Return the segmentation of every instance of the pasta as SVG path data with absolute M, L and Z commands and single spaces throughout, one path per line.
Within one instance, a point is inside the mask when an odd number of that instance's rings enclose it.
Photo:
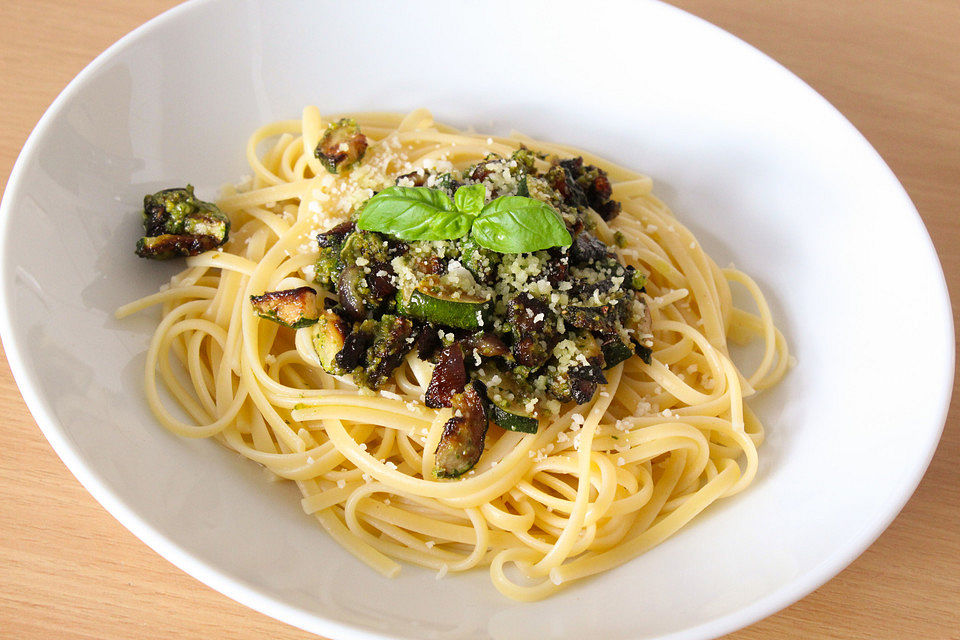
M 327 172 L 313 153 L 328 121 L 314 106 L 305 108 L 302 119 L 267 124 L 252 135 L 245 150 L 253 175 L 237 186 L 225 187 L 218 206 L 232 221 L 230 239 L 222 248 L 186 258 L 186 268 L 159 292 L 120 308 L 118 319 L 156 304 L 163 312 L 148 349 L 144 383 L 147 403 L 161 425 L 184 437 L 211 438 L 299 486 L 302 506 L 340 544 L 384 576 L 394 576 L 406 562 L 446 574 L 486 566 L 497 590 L 523 602 L 541 599 L 577 580 L 623 564 L 671 536 L 712 503 L 744 490 L 756 474 L 763 427 L 744 399 L 779 382 L 788 368 L 788 348 L 757 285 L 744 272 L 718 268 L 693 236 L 651 192 L 652 180 L 587 153 L 523 136 L 491 137 L 464 132 L 436 123 L 425 109 L 403 116 L 379 113 L 353 115 L 370 141 L 363 163 L 341 176 Z M 482 457 L 473 469 L 458 479 L 440 480 L 430 473 L 449 409 L 430 409 L 422 403 L 433 366 L 409 355 L 380 393 L 356 388 L 348 377 L 330 375 L 321 367 L 307 328 L 292 330 L 258 319 L 247 300 L 263 291 L 308 286 L 313 282 L 317 233 L 334 227 L 377 191 L 416 168 L 459 170 L 493 153 L 510 154 L 521 144 L 544 153 L 581 156 L 606 171 L 623 212 L 608 223 L 596 216 L 594 233 L 609 246 L 619 245 L 620 260 L 647 276 L 644 298 L 652 319 L 653 347 L 650 365 L 633 357 L 607 371 L 607 383 L 586 405 L 566 405 L 531 435 L 490 427 Z M 761 339 L 764 353 L 755 371 L 743 374 L 731 360 L 727 343 Z M 734 307 L 730 283 L 743 287 L 757 306 L 756 313 Z

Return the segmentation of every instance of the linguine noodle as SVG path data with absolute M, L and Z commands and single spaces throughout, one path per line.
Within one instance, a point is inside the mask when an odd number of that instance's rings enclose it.
M 118 309 L 118 318 L 158 304 L 163 315 L 149 345 L 145 374 L 146 400 L 160 424 L 183 437 L 212 438 L 300 487 L 302 507 L 339 543 L 384 576 L 395 576 L 406 562 L 445 573 L 487 566 L 494 586 L 507 597 L 527 601 L 543 598 L 576 580 L 621 565 L 665 540 L 714 502 L 742 491 L 755 477 L 764 429 L 744 399 L 778 382 L 788 368 L 788 348 L 757 285 L 741 271 L 719 268 L 666 206 L 651 194 L 652 180 L 585 152 L 515 134 L 505 138 L 476 135 L 437 124 L 425 109 L 404 116 L 379 113 L 353 115 L 371 142 L 364 162 L 345 175 L 328 174 L 312 153 L 329 119 L 308 106 L 301 119 L 264 125 L 248 140 L 246 155 L 253 175 L 239 186 L 225 188 L 218 205 L 232 219 L 232 236 L 223 248 L 186 259 L 186 268 L 161 291 Z M 648 276 L 645 299 L 652 316 L 653 352 L 651 365 L 635 357 L 607 371 L 608 381 L 587 405 L 567 405 L 530 435 L 489 427 L 483 455 L 474 469 L 457 480 L 438 480 L 431 474 L 435 452 L 450 409 L 427 409 L 422 400 L 434 366 L 409 355 L 381 393 L 357 389 L 348 377 L 332 377 L 321 368 L 307 329 L 292 330 L 258 318 L 248 303 L 251 294 L 312 284 L 317 235 L 342 221 L 371 195 L 415 168 L 461 170 L 492 152 L 507 155 L 522 143 L 531 149 L 564 156 L 579 155 L 607 172 L 623 212 L 608 224 L 597 216 L 594 233 L 609 246 L 619 245 L 620 260 Z M 755 371 L 741 372 L 730 358 L 728 343 L 761 339 L 764 353 Z M 730 283 L 741 286 L 755 302 L 756 313 L 733 306 Z M 181 410 L 167 408 L 161 388 Z

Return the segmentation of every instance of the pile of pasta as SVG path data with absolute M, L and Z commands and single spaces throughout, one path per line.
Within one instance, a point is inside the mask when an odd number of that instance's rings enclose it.
M 507 597 L 523 601 L 541 599 L 577 580 L 623 564 L 673 535 L 712 503 L 746 489 L 756 474 L 763 427 L 744 399 L 780 381 L 789 363 L 787 346 L 757 285 L 740 270 L 719 268 L 691 234 L 651 192 L 652 180 L 583 151 L 522 136 L 492 137 L 464 132 L 436 123 L 429 112 L 352 114 L 371 143 L 362 164 L 343 176 L 330 175 L 312 154 L 327 124 L 342 116 L 325 117 L 314 107 L 305 108 L 302 119 L 269 124 L 256 131 L 245 147 L 252 174 L 241 186 L 225 187 L 218 205 L 232 220 L 230 240 L 220 249 L 186 259 L 186 268 L 158 292 L 119 309 L 118 318 L 157 304 L 163 310 L 146 358 L 145 393 L 151 410 L 162 425 L 185 438 L 211 438 L 300 487 L 303 507 L 337 542 L 384 576 L 395 576 L 406 562 L 447 574 L 487 566 L 494 586 Z M 492 153 L 508 156 L 520 145 L 561 157 L 579 156 L 607 171 L 623 212 L 608 224 L 596 216 L 596 235 L 612 247 L 617 233 L 621 261 L 648 275 L 644 298 L 651 312 L 654 341 L 651 365 L 635 357 L 609 370 L 605 384 L 589 404 L 565 406 L 559 416 L 542 420 L 537 434 L 514 433 L 490 424 L 483 455 L 474 470 L 454 481 L 433 478 L 434 453 L 451 410 L 426 408 L 422 400 L 434 366 L 410 355 L 381 393 L 357 389 L 348 378 L 328 375 L 320 366 L 307 329 L 292 330 L 258 318 L 249 304 L 250 295 L 312 284 L 317 233 L 338 224 L 377 190 L 393 183 L 396 176 L 421 167 L 436 171 L 466 168 Z M 730 358 L 728 344 L 762 340 L 762 357 L 754 371 L 742 373 Z M 754 301 L 752 312 L 733 306 L 731 283 L 743 287 Z

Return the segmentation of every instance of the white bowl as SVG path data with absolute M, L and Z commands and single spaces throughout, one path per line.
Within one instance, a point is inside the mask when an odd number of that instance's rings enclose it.
M 2 201 L 1 326 L 6 353 L 25 400 L 57 453 L 89 491 L 121 522 L 164 557 L 228 596 L 288 623 L 336 638 L 707 638 L 730 632 L 795 601 L 837 573 L 879 535 L 913 492 L 934 450 L 945 418 L 953 370 L 952 320 L 944 279 L 928 236 L 909 198 L 875 151 L 839 113 L 793 75 L 743 42 L 678 10 L 650 2 L 606 3 L 587 12 L 577 4 L 420 2 L 409 3 L 206 0 L 177 7 L 119 41 L 80 74 L 48 110 L 24 147 Z M 510 603 L 495 592 L 483 570 L 437 581 L 432 573 L 408 566 L 397 580 L 382 579 L 343 551 L 301 510 L 293 486 L 267 483 L 258 468 L 209 441 L 184 441 L 163 430 L 149 415 L 140 386 L 152 316 L 115 322 L 114 308 L 156 289 L 177 267 L 138 260 L 133 254 L 143 193 L 190 180 L 204 195 L 247 172 L 242 153 L 247 134 L 264 122 L 295 116 L 310 102 L 324 111 L 429 108 L 443 121 L 499 133 L 515 127 L 532 135 L 581 146 L 654 176 L 656 191 L 697 234 L 721 265 L 733 260 L 759 280 L 799 361 L 781 385 L 754 404 L 769 430 L 757 479 L 749 490 L 712 508 L 664 544 L 624 566 L 535 604 Z

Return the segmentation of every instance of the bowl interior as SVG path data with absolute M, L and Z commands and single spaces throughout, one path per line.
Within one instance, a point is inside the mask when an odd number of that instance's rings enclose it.
M 45 116 L 20 158 L 2 205 L 3 343 L 25 398 L 44 432 L 76 476 L 123 523 L 175 564 L 249 606 L 304 628 L 335 637 L 470 638 L 707 638 L 739 627 L 797 599 L 839 571 L 887 525 L 917 484 L 941 432 L 953 369 L 952 327 L 942 273 L 920 219 L 900 185 L 866 141 L 818 95 L 772 61 L 729 35 L 680 11 L 652 2 L 607 3 L 586 13 L 573 4 L 549 11 L 539 3 L 450 4 L 437 1 L 408 4 L 208 0 L 179 7 L 121 41 L 82 73 Z M 438 581 L 430 572 L 407 566 L 396 581 L 381 578 L 345 552 L 300 511 L 295 487 L 266 481 L 260 469 L 208 441 L 184 441 L 163 430 L 149 415 L 141 388 L 144 353 L 157 316 L 149 313 L 119 322 L 112 319 L 115 307 L 153 291 L 178 268 L 139 260 L 133 254 L 143 193 L 191 181 L 206 198 L 247 172 L 242 154 L 247 137 L 259 124 L 298 116 L 305 104 L 317 104 L 324 112 L 431 108 L 438 120 L 499 134 L 516 129 L 540 138 L 577 145 L 653 176 L 656 190 L 722 266 L 733 261 L 759 281 L 799 363 L 779 387 L 752 402 L 768 430 L 756 483 L 746 492 L 712 507 L 680 533 L 646 555 L 544 602 L 520 605 L 499 597 L 483 570 Z

